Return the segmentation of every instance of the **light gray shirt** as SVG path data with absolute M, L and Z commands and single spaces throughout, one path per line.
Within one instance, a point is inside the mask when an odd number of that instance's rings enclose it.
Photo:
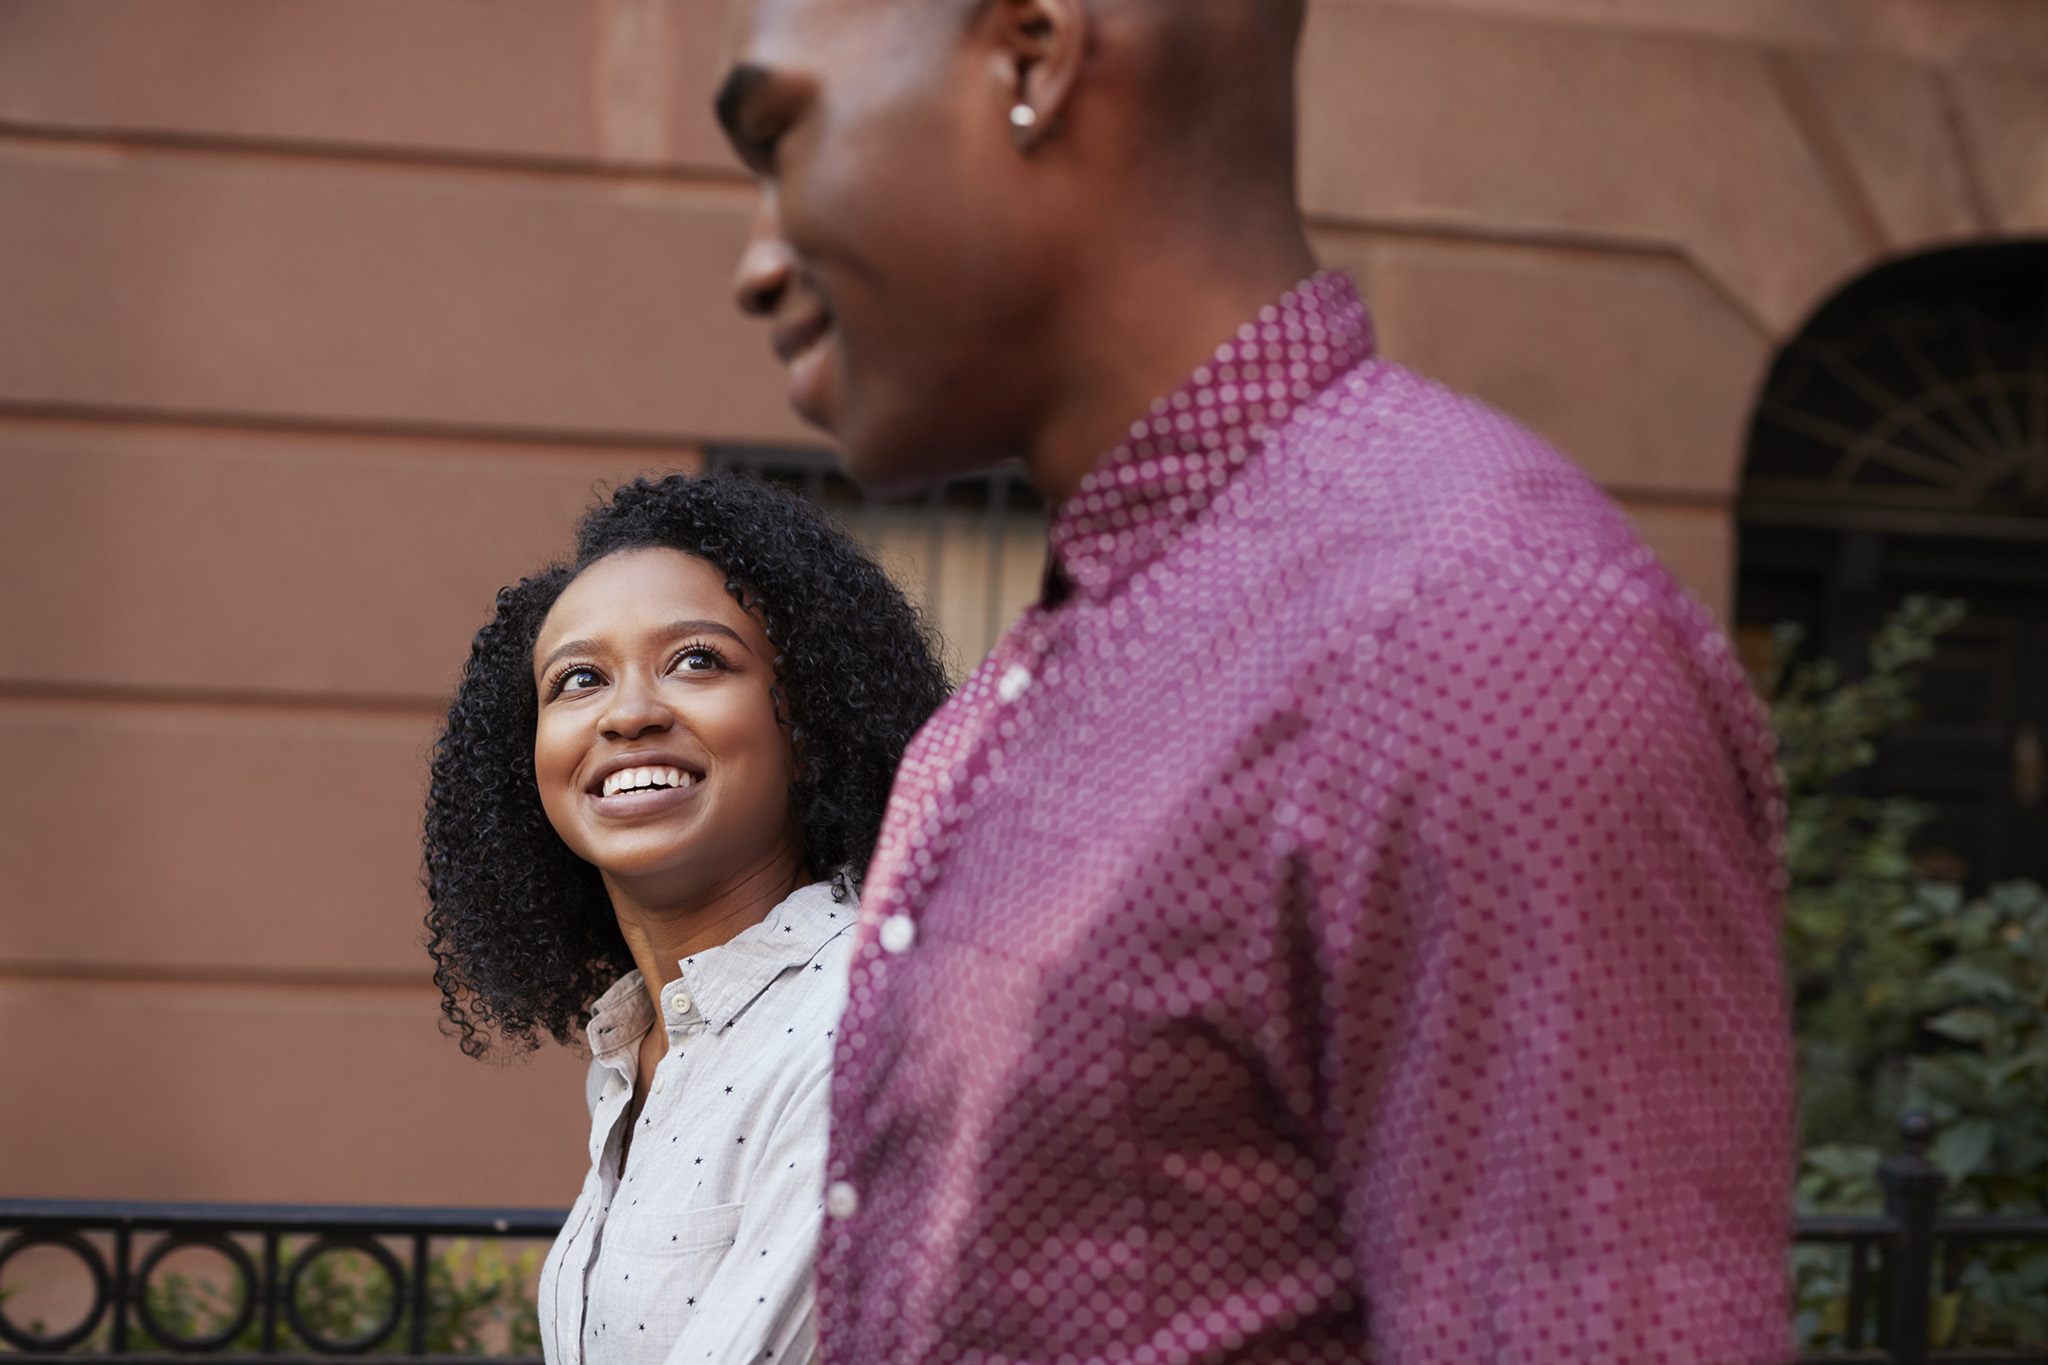
M 621 1173 L 623 1126 L 636 1083 L 639 1044 L 656 1020 L 637 969 L 619 980 L 598 1001 L 587 1032 L 594 1055 L 587 1081 L 592 1169 L 542 1269 L 537 1309 L 547 1365 L 805 1365 L 817 1358 L 812 1273 L 821 1220 L 834 1031 L 844 1004 L 856 906 L 835 901 L 828 883 L 802 888 L 731 942 L 680 962 L 681 977 L 660 992 L 667 1051 L 656 1069 Z

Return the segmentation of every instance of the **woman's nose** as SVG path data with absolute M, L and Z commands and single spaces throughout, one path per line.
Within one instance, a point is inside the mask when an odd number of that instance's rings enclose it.
M 735 300 L 744 314 L 760 317 L 773 316 L 791 287 L 795 269 L 794 254 L 780 233 L 772 197 L 765 193 L 755 213 L 747 244 L 740 258 L 734 280 Z
M 610 704 L 602 718 L 603 733 L 609 738 L 629 740 L 648 734 L 664 731 L 674 724 L 674 714 L 660 700 L 653 688 L 643 683 L 626 680 L 613 689 Z

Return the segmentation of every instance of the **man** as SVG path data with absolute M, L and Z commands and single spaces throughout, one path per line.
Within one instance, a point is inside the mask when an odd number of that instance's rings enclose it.
M 742 306 L 771 321 L 797 409 L 839 438 L 851 474 L 886 495 L 1017 456 L 1054 509 L 1046 592 L 910 750 L 866 890 L 850 1007 L 840 1029 L 819 1305 L 825 1355 L 841 1365 L 937 1361 L 1755 1361 L 1784 1355 L 1790 1072 L 1776 934 L 1778 808 L 1767 732 L 1721 637 L 1584 478 L 1529 433 L 1375 356 L 1369 318 L 1347 279 L 1317 274 L 1295 204 L 1292 74 L 1301 0 L 752 0 L 718 111 L 764 194 L 738 283 Z

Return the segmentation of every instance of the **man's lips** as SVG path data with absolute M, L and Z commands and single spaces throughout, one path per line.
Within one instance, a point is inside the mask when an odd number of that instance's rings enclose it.
M 830 373 L 834 324 L 829 313 L 819 313 L 801 322 L 778 329 L 774 337 L 775 349 L 786 365 L 789 402 L 798 414 L 815 424 L 830 429 L 833 386 Z
M 785 365 L 793 365 L 799 358 L 819 344 L 831 330 L 832 321 L 829 315 L 819 312 L 777 328 L 771 338 L 774 350 Z

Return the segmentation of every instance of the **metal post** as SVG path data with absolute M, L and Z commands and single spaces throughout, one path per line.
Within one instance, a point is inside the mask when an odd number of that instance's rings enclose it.
M 419 1356 L 427 1354 L 429 1257 L 430 1253 L 428 1233 L 418 1232 L 412 1237 L 412 1282 L 410 1286 L 410 1307 L 409 1348 L 412 1355 Z
M 265 1354 L 277 1352 L 280 1284 L 280 1233 L 271 1229 L 263 1233 L 263 1253 L 261 1283 L 251 1291 L 261 1294 L 261 1349 Z
M 1888 1321 L 1887 1346 L 1896 1365 L 1925 1365 L 1929 1358 L 1929 1334 L 1935 1250 L 1934 1226 L 1940 1200 L 1948 1183 L 1947 1176 L 1924 1155 L 1936 1129 L 1932 1119 L 1923 1114 L 1913 1114 L 1901 1123 L 1902 1152 L 1879 1163 L 1877 1179 L 1884 1193 L 1886 1214 L 1899 1224 L 1903 1236 L 1891 1260 L 1892 1277 L 1888 1289 Z
M 109 1352 L 124 1353 L 128 1350 L 129 1299 L 134 1289 L 131 1278 L 132 1254 L 132 1230 L 125 1224 L 115 1229 L 115 1251 L 112 1296 L 113 1308 Z
M 1853 1352 L 1864 1348 L 1869 1314 L 1870 1286 L 1869 1244 L 1859 1240 L 1850 1244 L 1850 1275 L 1844 1347 Z

